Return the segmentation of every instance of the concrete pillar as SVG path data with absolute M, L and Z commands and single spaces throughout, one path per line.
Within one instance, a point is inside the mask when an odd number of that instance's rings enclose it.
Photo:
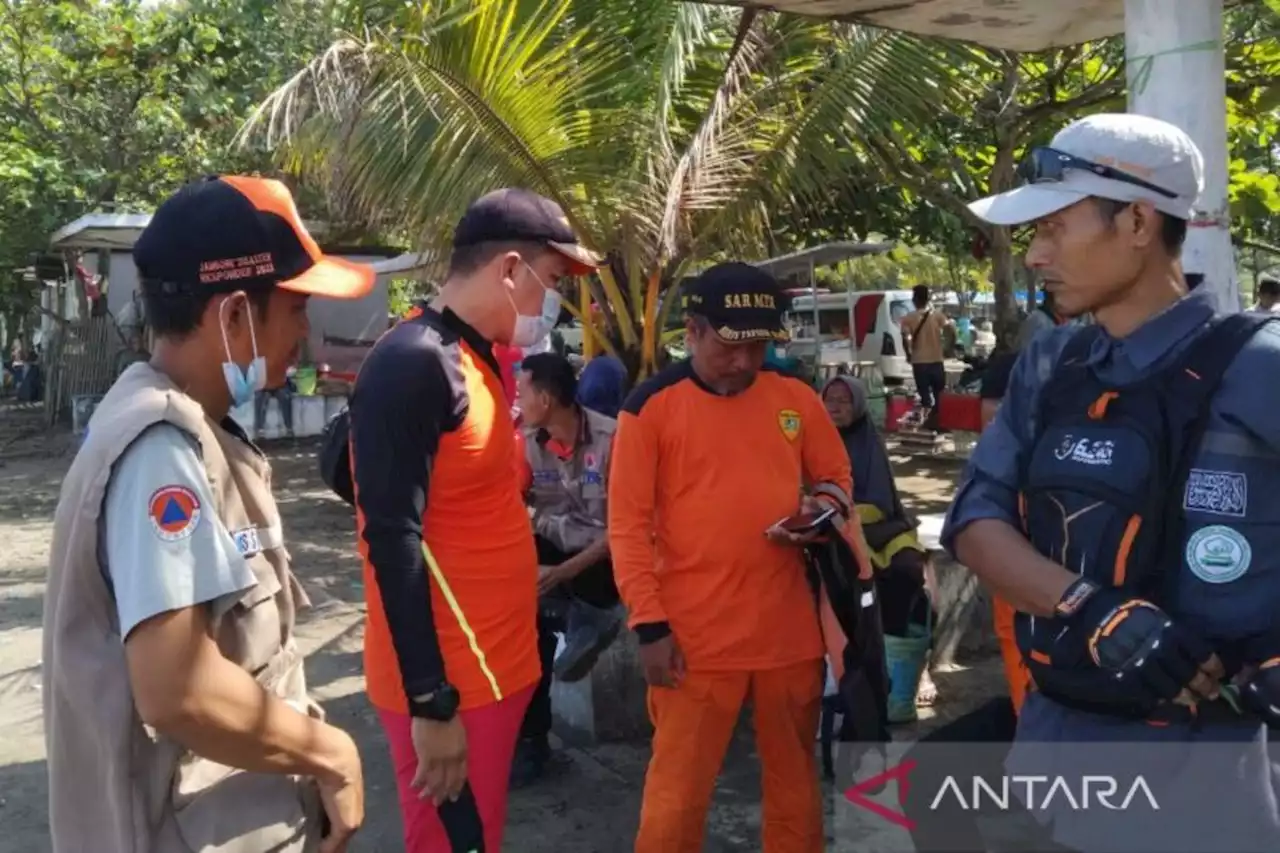
M 1234 311 L 1241 307 L 1233 250 L 1230 242 L 1228 200 L 1228 158 L 1226 134 L 1226 105 L 1223 36 L 1223 0 L 1125 0 L 1125 26 L 1129 111 L 1166 120 L 1185 130 L 1199 146 L 1205 158 L 1205 188 L 1183 252 L 1184 271 L 1203 273 L 1207 277 L 1203 286 L 1216 292 L 1221 310 Z

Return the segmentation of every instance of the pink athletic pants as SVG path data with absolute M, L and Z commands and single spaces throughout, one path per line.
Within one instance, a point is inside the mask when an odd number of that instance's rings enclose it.
M 459 712 L 467 735 L 468 759 L 468 778 L 483 825 L 486 850 L 495 853 L 501 851 L 505 822 L 510 771 L 520 727 L 536 684 L 498 702 Z M 430 798 L 421 799 L 411 784 L 417 769 L 417 760 L 411 737 L 411 718 L 405 714 L 379 709 L 378 713 L 388 740 L 395 770 L 404 829 L 406 853 L 450 853 L 450 846 L 442 823 Z

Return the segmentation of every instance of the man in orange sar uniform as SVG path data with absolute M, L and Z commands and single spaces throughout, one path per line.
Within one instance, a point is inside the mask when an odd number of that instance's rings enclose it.
M 635 853 L 693 853 L 702 849 L 705 818 L 722 761 L 744 701 L 750 696 L 763 774 L 763 850 L 767 853 L 820 853 L 824 846 L 821 803 L 814 751 L 823 681 L 823 642 L 814 595 L 806 580 L 800 539 L 783 532 L 776 523 L 798 512 L 832 507 L 847 518 L 851 489 L 850 465 L 841 441 L 816 392 L 801 381 L 764 367 L 767 343 L 785 339 L 783 294 L 771 276 L 749 264 L 731 263 L 710 268 L 690 284 L 686 330 L 691 359 L 670 366 L 636 387 L 620 411 L 608 494 L 610 543 L 616 581 L 639 639 L 654 735 Z

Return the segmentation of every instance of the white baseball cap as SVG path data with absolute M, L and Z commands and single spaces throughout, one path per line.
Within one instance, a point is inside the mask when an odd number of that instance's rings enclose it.
M 1163 214 L 1189 221 L 1204 186 L 1203 155 L 1187 133 L 1166 121 L 1135 114 L 1099 114 L 1078 120 L 1059 131 L 1047 148 L 1033 148 L 1020 170 L 1020 177 L 1028 183 L 1007 192 L 981 199 L 967 206 L 982 220 L 998 225 L 1019 225 L 1032 222 L 1092 196 L 1121 202 L 1148 201 Z

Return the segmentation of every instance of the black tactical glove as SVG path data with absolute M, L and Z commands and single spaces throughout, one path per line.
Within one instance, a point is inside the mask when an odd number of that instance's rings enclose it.
M 1102 587 L 1081 577 L 1069 587 L 1056 609 L 1056 618 L 1084 642 L 1091 660 L 1099 667 L 1114 674 L 1118 682 L 1126 684 L 1151 700 L 1171 701 L 1187 688 L 1213 656 L 1213 650 L 1199 637 L 1175 624 L 1165 612 L 1150 602 L 1119 589 Z
M 1261 719 L 1271 728 L 1280 728 L 1280 656 L 1264 662 L 1240 687 L 1240 696 L 1242 703 L 1246 709 Z

